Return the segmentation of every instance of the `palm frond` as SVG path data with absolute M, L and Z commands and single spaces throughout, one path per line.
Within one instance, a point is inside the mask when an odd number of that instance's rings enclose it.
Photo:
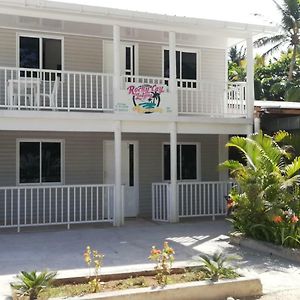
M 287 36 L 283 34 L 273 35 L 275 36 L 264 37 L 260 38 L 254 42 L 254 46 L 257 47 L 268 46 L 266 45 L 273 44 L 278 44 L 280 42 L 287 41 Z
M 285 167 L 285 171 L 287 178 L 290 178 L 300 171 L 300 157 L 296 157 L 290 164 Z

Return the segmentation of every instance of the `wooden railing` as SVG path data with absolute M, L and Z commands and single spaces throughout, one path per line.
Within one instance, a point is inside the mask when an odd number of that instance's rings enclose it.
M 17 228 L 19 232 L 21 227 L 32 226 L 59 225 L 66 225 L 69 229 L 71 224 L 113 222 L 114 218 L 114 185 L 100 184 L 102 185 L 66 185 L 48 186 L 4 187 L 0 188 L 0 228 L 7 228 L 12 227 Z
M 6 68 L 0 67 L 0 107 L 12 109 L 24 109 L 66 111 L 113 111 L 113 76 L 109 74 L 61 71 L 17 68 Z

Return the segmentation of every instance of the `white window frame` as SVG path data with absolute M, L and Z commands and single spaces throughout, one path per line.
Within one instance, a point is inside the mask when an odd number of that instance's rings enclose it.
M 195 145 L 196 147 L 196 179 L 177 179 L 178 182 L 194 182 L 201 181 L 201 144 L 198 142 L 179 142 L 178 141 L 177 146 L 188 145 Z M 170 142 L 163 142 L 162 147 L 162 181 L 165 182 L 170 182 L 170 180 L 165 180 L 164 175 L 164 147 L 165 145 L 169 145 L 170 147 Z M 182 164 L 181 157 L 180 158 L 180 173 Z M 181 178 L 181 173 L 179 177 Z M 177 162 L 176 165 L 177 167 Z
M 197 81 L 201 80 L 200 67 L 199 63 L 201 60 L 200 61 L 201 56 L 201 52 L 200 49 L 196 48 L 188 48 L 180 47 L 175 49 L 177 50 L 175 51 L 179 51 L 180 53 L 184 52 L 189 53 L 195 53 L 196 55 L 196 69 L 197 75 L 195 80 Z M 163 47 L 162 48 L 162 78 L 166 78 L 164 76 L 164 50 L 169 50 L 169 47 L 165 46 Z M 180 73 L 180 78 L 176 78 L 177 81 L 185 80 L 188 81 L 194 81 L 190 79 L 182 79 L 182 69 Z M 182 55 L 179 56 L 182 57 Z
M 64 38 L 63 36 L 49 35 L 30 33 L 26 32 L 24 33 L 18 32 L 16 35 L 16 64 L 17 68 L 20 68 L 20 37 L 37 38 L 39 39 L 39 49 L 40 55 L 39 60 L 40 70 L 44 70 L 42 69 L 43 63 L 43 54 L 42 56 L 43 51 L 42 40 L 43 38 L 48 39 L 53 39 L 60 40 L 61 42 L 61 66 L 61 70 L 51 70 L 54 71 L 63 71 L 64 69 Z
M 24 139 L 17 139 L 16 142 L 16 150 L 17 148 L 16 155 L 16 185 L 21 186 L 44 186 L 59 185 L 63 185 L 65 181 L 65 140 L 63 139 L 34 139 L 26 138 Z M 42 143 L 60 143 L 61 148 L 61 175 L 60 173 L 61 181 L 59 182 L 49 182 L 45 183 L 41 182 L 42 159 L 41 154 L 40 156 L 40 182 L 34 183 L 20 183 L 20 143 L 22 143 L 23 142 L 31 142 L 40 143 L 40 152 Z

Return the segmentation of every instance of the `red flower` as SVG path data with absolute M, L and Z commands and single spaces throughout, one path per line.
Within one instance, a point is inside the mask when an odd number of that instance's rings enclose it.
M 299 219 L 297 216 L 293 215 L 290 220 L 291 220 L 292 223 L 296 223 L 300 220 Z
M 281 223 L 283 221 L 282 217 L 277 215 L 278 216 L 274 216 L 272 220 L 273 220 L 274 223 Z
M 151 252 L 151 255 L 157 255 L 161 254 L 161 250 L 153 248 Z
M 228 209 L 234 206 L 234 201 L 230 199 L 228 200 L 227 201 L 227 207 Z

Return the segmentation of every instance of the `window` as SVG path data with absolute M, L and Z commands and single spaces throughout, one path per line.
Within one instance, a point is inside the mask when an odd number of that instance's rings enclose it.
M 197 171 L 197 144 L 177 144 L 177 180 L 198 180 Z M 170 180 L 170 144 L 164 144 L 163 153 L 164 169 L 163 173 L 164 177 L 164 180 Z
M 197 80 L 197 53 L 195 52 L 181 51 L 176 51 L 176 75 L 177 79 L 182 80 Z M 165 78 L 169 78 L 169 50 L 164 50 L 164 76 Z M 184 83 L 183 87 L 195 87 L 194 84 L 188 83 Z
M 62 142 L 46 141 L 19 141 L 19 184 L 29 184 L 56 183 L 62 183 Z
M 45 69 L 58 70 L 62 70 L 62 39 L 48 38 L 35 37 L 23 36 L 19 36 L 19 67 L 24 68 Z

